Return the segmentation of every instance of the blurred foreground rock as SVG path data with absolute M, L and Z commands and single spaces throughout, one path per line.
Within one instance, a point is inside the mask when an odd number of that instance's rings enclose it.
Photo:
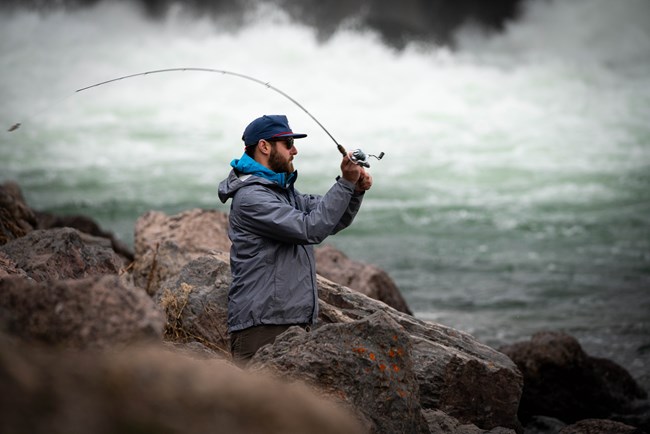
M 140 289 L 124 285 L 117 276 L 96 276 L 83 279 L 36 282 L 30 279 L 15 277 L 0 279 L 0 330 L 27 341 L 76 349 L 93 348 L 107 348 L 144 340 L 161 341 L 166 318 L 152 300 Z
M 222 360 L 214 359 L 196 360 L 154 345 L 133 347 L 103 352 L 95 351 L 77 352 L 26 346 L 0 335 L 0 433 L 58 434 L 82 433 L 105 434 L 148 433 L 208 434 L 213 433 L 244 434 L 295 434 L 314 433 L 349 434 L 363 433 L 362 427 L 347 411 L 317 396 L 304 386 L 279 382 L 262 373 L 258 375 L 243 371 Z

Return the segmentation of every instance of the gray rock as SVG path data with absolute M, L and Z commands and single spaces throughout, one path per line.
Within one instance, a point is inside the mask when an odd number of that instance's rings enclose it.
M 425 322 L 395 310 L 384 304 L 322 278 L 319 282 L 320 318 L 322 323 L 348 322 L 363 318 L 378 311 L 386 312 L 406 331 L 412 343 L 412 354 L 415 372 L 419 384 L 420 402 L 424 409 L 438 409 L 455 418 L 463 424 L 472 424 L 487 430 L 498 427 L 522 429 L 516 416 L 523 385 L 523 379 L 515 364 L 506 355 L 478 342 L 470 335 L 439 324 Z
M 537 333 L 528 341 L 520 342 L 501 348 L 518 366 L 524 377 L 524 388 L 520 406 L 519 415 L 523 423 L 527 424 L 533 415 L 541 415 L 554 417 L 566 423 L 571 423 L 588 418 L 607 419 L 614 414 L 633 412 L 635 400 L 647 398 L 645 393 L 627 371 L 612 361 L 591 357 L 585 353 L 579 343 L 574 337 L 562 332 L 545 331 Z
M 68 227 L 76 229 L 86 234 L 107 239 L 110 242 L 111 248 L 127 262 L 133 261 L 134 257 L 132 249 L 119 239 L 112 233 L 104 230 L 92 219 L 83 215 L 57 215 L 45 212 L 35 211 L 37 221 L 37 225 L 35 229 L 51 229 L 55 228 Z
M 109 274 L 118 274 L 124 267 L 124 262 L 113 250 L 109 240 L 88 235 L 71 228 L 58 228 L 47 230 L 34 230 L 22 237 L 11 241 L 0 247 L 0 251 L 13 260 L 17 267 L 25 271 L 28 276 L 35 280 L 40 281 L 81 278 Z

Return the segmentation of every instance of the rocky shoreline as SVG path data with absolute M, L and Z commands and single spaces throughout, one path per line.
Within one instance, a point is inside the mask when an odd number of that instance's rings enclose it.
M 226 304 L 230 275 L 228 261 L 227 216 L 216 211 L 194 209 L 172 216 L 152 211 L 140 217 L 135 225 L 135 248 L 132 252 L 86 217 L 59 217 L 33 211 L 25 202 L 16 183 L 0 185 L 0 384 L 5 392 L 0 407 L 0 432 L 61 433 L 175 432 L 284 433 L 641 433 L 650 430 L 648 397 L 626 370 L 611 361 L 588 356 L 573 337 L 556 331 L 542 331 L 526 341 L 498 349 L 489 348 L 463 332 L 415 318 L 391 278 L 378 268 L 351 260 L 331 247 L 319 247 L 317 257 L 320 314 L 318 326 L 310 332 L 293 327 L 259 352 L 247 367 L 234 366 L 229 356 L 226 326 Z

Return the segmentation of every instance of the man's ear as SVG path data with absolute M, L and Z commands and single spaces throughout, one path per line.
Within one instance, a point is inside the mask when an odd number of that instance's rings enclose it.
M 258 148 L 259 149 L 261 153 L 265 155 L 269 155 L 271 151 L 271 144 L 267 141 L 263 139 L 262 139 L 258 141 L 257 149 Z

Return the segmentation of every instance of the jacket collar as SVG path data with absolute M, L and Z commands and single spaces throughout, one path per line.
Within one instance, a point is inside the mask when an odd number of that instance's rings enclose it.
M 281 187 L 285 188 L 294 183 L 297 177 L 297 171 L 290 173 L 277 173 L 259 163 L 248 155 L 245 152 L 240 159 L 233 159 L 230 164 L 232 168 L 236 170 L 239 174 L 254 175 L 266 179 L 275 183 Z

